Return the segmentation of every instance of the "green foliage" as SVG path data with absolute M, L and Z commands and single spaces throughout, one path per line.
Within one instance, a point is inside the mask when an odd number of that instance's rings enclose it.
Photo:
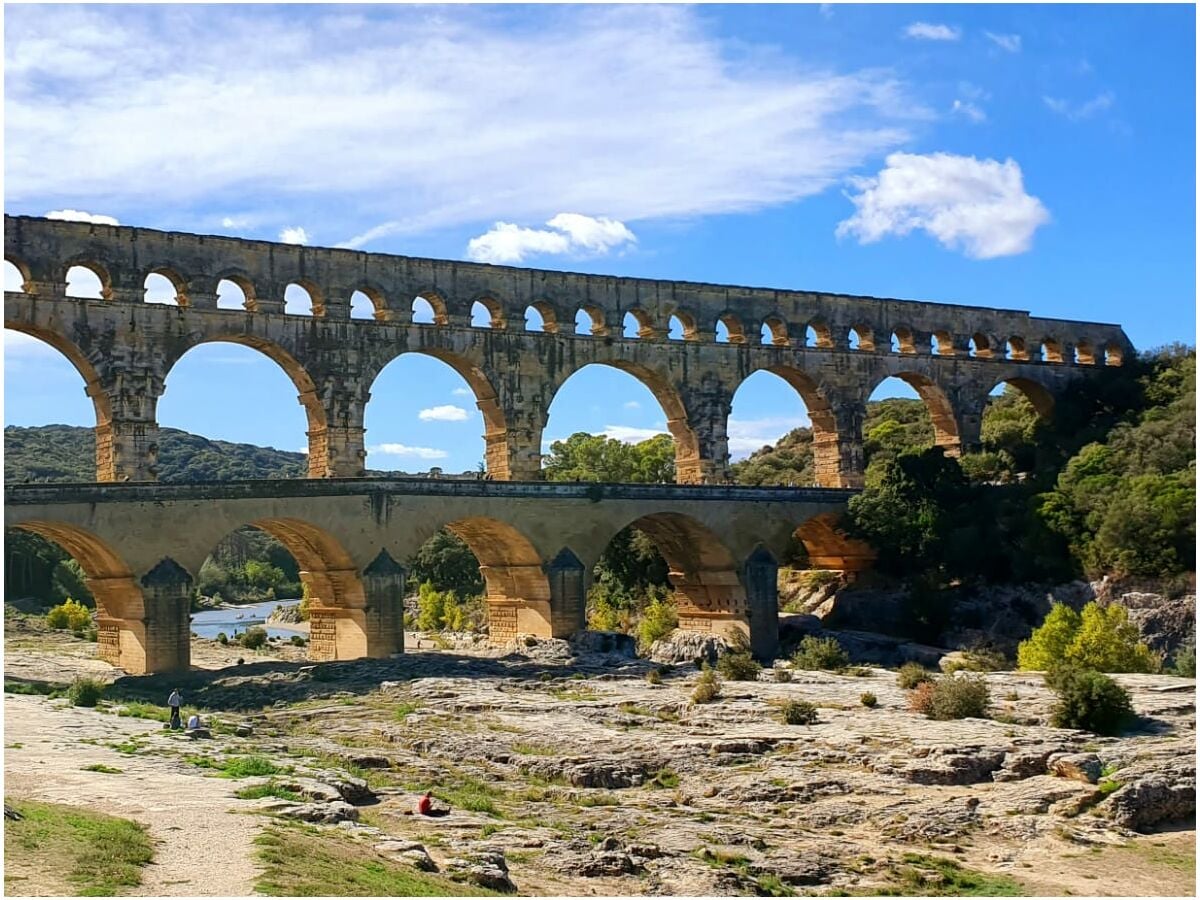
M 562 441 L 556 441 L 551 444 L 550 453 L 543 460 L 543 469 L 546 479 L 550 481 L 619 483 L 673 483 L 675 479 L 675 449 L 673 439 L 665 433 L 633 445 L 604 436 L 579 432 Z
M 51 608 L 46 617 L 47 625 L 51 628 L 61 630 L 65 629 L 77 632 L 81 632 L 92 625 L 91 611 L 86 607 L 68 597 L 63 603 Z
M 650 591 L 650 602 L 642 612 L 637 629 L 639 646 L 647 649 L 655 642 L 671 634 L 678 626 L 678 611 L 670 596 L 665 590 Z
M 693 690 L 691 697 L 693 703 L 700 704 L 711 702 L 719 698 L 721 694 L 721 680 L 716 671 L 712 669 L 705 663 L 702 668 Z
M 465 542 L 447 529 L 442 529 L 425 542 L 417 552 L 408 561 L 409 577 L 419 584 L 427 582 L 438 592 L 452 592 L 460 597 L 472 597 L 482 595 L 484 588 L 478 560 Z
M 223 646 L 228 645 L 229 639 L 227 635 L 223 632 L 219 632 L 216 637 L 216 641 Z
M 860 695 L 860 702 L 862 706 L 869 708 L 873 708 L 877 706 L 878 702 L 876 695 L 870 692 L 865 692 Z
M 793 666 L 798 669 L 837 671 L 849 665 L 850 658 L 835 637 L 819 638 L 813 635 L 806 635 L 802 639 L 792 659 Z
M 761 665 L 753 659 L 749 652 L 744 651 L 730 652 L 720 657 L 717 664 L 717 670 L 722 677 L 732 681 L 756 681 L 762 669 Z
M 265 757 L 257 756 L 239 756 L 219 760 L 203 756 L 187 757 L 188 762 L 200 768 L 216 770 L 223 777 L 234 779 L 275 775 L 290 772 L 290 768 L 278 766 Z
M 1056 727 L 1080 729 L 1104 735 L 1116 735 L 1134 716 L 1130 694 L 1111 678 L 1097 671 L 1066 665 L 1050 671 L 1046 677 L 1047 683 L 1056 691 L 1058 702 L 1051 713 L 1051 723 Z
M 427 581 L 420 585 L 418 591 L 418 614 L 416 624 L 419 630 L 431 632 L 446 631 L 476 631 L 481 626 L 484 614 L 484 607 L 478 597 L 461 601 L 454 591 L 437 591 L 432 583 Z
M 253 626 L 249 628 L 240 636 L 239 641 L 243 647 L 253 650 L 259 649 L 265 646 L 267 642 L 268 636 L 266 629 L 260 626 Z
M 102 697 L 106 687 L 104 683 L 96 679 L 82 676 L 75 678 L 68 689 L 68 697 L 73 706 L 84 707 L 95 707 Z
M 815 484 L 811 428 L 801 427 L 787 433 L 774 446 L 768 445 L 755 451 L 747 458 L 733 464 L 730 468 L 731 475 L 738 484 L 751 485 L 786 485 L 807 486 Z
M 648 684 L 655 685 L 662 685 L 662 672 L 657 667 L 649 670 L 646 674 L 646 680 Z
M 1180 677 L 1195 678 L 1196 645 L 1194 638 L 1178 650 L 1169 673 Z
M 300 603 L 298 605 L 298 615 L 301 621 L 310 621 L 311 613 L 311 606 L 312 602 L 310 585 L 305 581 L 302 586 Z
M 899 687 L 906 690 L 911 690 L 924 683 L 928 683 L 934 680 L 932 674 L 923 666 L 919 662 L 910 661 L 903 664 L 897 671 L 897 682 Z
M 919 686 L 910 697 L 910 708 L 913 708 L 914 698 L 919 698 L 920 707 L 917 711 L 923 712 L 928 718 L 938 720 L 952 720 L 966 718 L 987 718 L 987 711 L 990 704 L 990 692 L 986 682 L 981 676 L 975 675 L 956 674 L 947 676 Z
M 782 723 L 789 725 L 811 725 L 818 723 L 818 711 L 815 705 L 807 701 L 787 700 L 780 705 L 780 712 Z
M 1161 662 L 1142 641 L 1135 625 L 1128 621 L 1128 614 L 1124 607 L 1114 604 L 1104 607 L 1093 601 L 1086 605 L 1081 615 L 1063 604 L 1054 604 L 1042 625 L 1018 646 L 1018 664 L 1021 669 L 1046 671 L 1065 662 L 1086 668 L 1109 672 L 1158 672 Z
M 989 874 L 965 868 L 955 860 L 914 853 L 904 853 L 900 864 L 892 863 L 888 865 L 888 873 L 893 886 L 877 891 L 882 895 L 915 896 L 978 896 L 985 897 L 1020 896 L 1025 893 L 1019 882 L 1010 876 Z
M 234 795 L 240 799 L 258 799 L 269 797 L 298 802 L 303 799 L 302 795 L 272 780 L 267 782 L 240 789 Z
M 1007 657 L 1001 652 L 992 648 L 980 646 L 966 650 L 961 659 L 953 660 L 943 669 L 947 675 L 957 671 L 985 672 L 1002 671 L 1010 669 L 1011 665 Z

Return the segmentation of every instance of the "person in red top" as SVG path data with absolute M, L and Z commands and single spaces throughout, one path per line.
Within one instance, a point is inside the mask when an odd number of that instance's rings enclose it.
M 429 815 L 432 808 L 432 795 L 430 791 L 427 791 L 419 800 L 417 806 L 417 810 L 420 815 Z

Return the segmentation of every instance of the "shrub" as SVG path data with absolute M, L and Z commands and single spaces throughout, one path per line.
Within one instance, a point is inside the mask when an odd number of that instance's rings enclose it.
M 1085 606 L 1081 615 L 1062 604 L 1054 604 L 1043 625 L 1018 647 L 1018 664 L 1020 668 L 1047 671 L 1066 662 L 1081 668 L 1112 672 L 1157 672 L 1161 667 L 1160 661 L 1140 639 L 1137 627 L 1128 621 L 1128 614 L 1124 607 L 1114 604 L 1103 607 L 1093 601 Z
M 660 670 L 656 668 L 652 668 L 646 674 L 646 681 L 652 685 L 662 685 L 662 676 Z
M 840 670 L 849 664 L 849 657 L 835 637 L 818 638 L 812 635 L 807 635 L 801 641 L 792 661 L 794 667 L 809 670 Z
M 676 606 L 668 596 L 655 594 L 644 610 L 637 627 L 638 641 L 643 648 L 649 648 L 654 642 L 671 634 L 678 626 L 678 614 Z
M 860 695 L 860 702 L 864 707 L 871 708 L 876 707 L 878 702 L 876 695 L 870 692 L 865 692 Z
M 933 676 L 926 668 L 919 663 L 914 661 L 905 662 L 898 670 L 897 675 L 898 686 L 906 690 L 911 690 L 922 684 L 933 682 Z
M 931 678 L 915 685 L 908 696 L 908 708 L 913 712 L 928 716 L 932 708 L 936 680 Z
M 253 626 L 241 635 L 239 640 L 242 646 L 248 649 L 256 650 L 263 647 L 267 642 L 267 633 L 264 627 L 258 626 Z
M 46 620 L 48 627 L 58 630 L 70 630 L 74 632 L 82 632 L 92 624 L 91 611 L 82 604 L 68 597 L 64 602 L 51 608 L 47 614 Z
M 809 569 L 802 572 L 799 578 L 801 586 L 807 590 L 813 591 L 841 581 L 841 573 L 835 570 Z
M 102 696 L 105 689 L 104 683 L 89 677 L 77 677 L 71 684 L 68 690 L 68 696 L 73 706 L 83 707 L 95 707 Z
M 311 603 L 310 588 L 308 583 L 302 583 L 301 595 L 301 599 L 298 605 L 298 614 L 301 621 L 309 621 L 311 613 Z
M 968 718 L 986 718 L 990 699 L 990 692 L 986 682 L 982 677 L 975 675 L 952 675 L 939 679 L 932 683 L 926 717 L 937 720 L 950 720 Z
M 716 671 L 712 670 L 705 662 L 692 693 L 692 702 L 699 704 L 711 702 L 719 698 L 721 690 L 721 681 Z
M 229 639 L 227 635 L 223 632 L 219 632 L 216 637 L 217 642 L 222 645 L 228 645 Z
M 781 706 L 781 718 L 784 724 L 793 725 L 807 725 L 816 724 L 818 720 L 817 707 L 810 702 L 790 700 L 784 702 Z
M 307 641 L 302 635 L 290 635 L 290 643 L 295 646 L 300 647 L 306 647 Z
M 792 681 L 792 673 L 790 670 L 782 668 L 777 668 L 773 670 L 774 676 L 774 680 L 778 683 L 788 683 Z
M 1047 683 L 1055 690 L 1059 699 L 1051 714 L 1051 723 L 1056 727 L 1081 729 L 1104 735 L 1116 735 L 1134 715 L 1129 693 L 1111 678 L 1097 671 L 1065 666 L 1054 670 L 1046 675 Z
M 760 664 L 752 658 L 748 652 L 741 651 L 727 653 L 718 660 L 717 669 L 720 674 L 728 680 L 737 681 L 756 681 L 762 668 Z
M 1195 678 L 1195 660 L 1196 648 L 1194 640 L 1182 647 L 1176 654 L 1174 662 L 1170 672 L 1177 676 L 1191 678 Z

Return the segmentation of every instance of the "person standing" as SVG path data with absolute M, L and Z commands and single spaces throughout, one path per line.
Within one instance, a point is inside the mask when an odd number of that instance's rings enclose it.
M 180 709 L 182 700 L 177 688 L 173 690 L 168 699 L 167 704 L 170 710 L 170 726 L 174 731 L 182 727 Z

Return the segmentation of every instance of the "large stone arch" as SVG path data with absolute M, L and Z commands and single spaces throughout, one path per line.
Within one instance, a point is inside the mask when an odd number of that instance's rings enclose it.
M 622 526 L 636 528 L 648 536 L 666 561 L 679 612 L 680 629 L 730 635 L 734 630 L 749 634 L 749 612 L 746 593 L 739 577 L 739 563 L 728 547 L 708 525 L 684 513 L 666 511 L 642 516 Z
M 97 606 L 98 656 L 131 674 L 188 669 L 190 657 L 188 619 L 190 576 L 171 560 L 165 559 L 139 580 L 123 558 L 104 540 L 81 527 L 63 522 L 31 519 L 11 526 L 38 535 L 60 546 L 78 562 L 86 577 Z
M 58 331 L 41 327 L 29 322 L 5 319 L 4 328 L 31 336 L 54 348 L 68 360 L 83 379 L 85 392 L 92 401 L 95 412 L 96 423 L 94 427 L 96 455 L 96 481 L 107 482 L 117 481 L 116 461 L 112 449 L 112 426 L 113 414 L 110 396 L 102 384 L 100 373 L 92 359 L 74 342 Z
M 856 453 L 854 448 L 861 448 L 861 435 L 848 433 L 855 429 L 857 422 L 843 410 L 837 409 L 830 391 L 809 374 L 791 365 L 781 364 L 762 366 L 749 373 L 747 377 L 757 371 L 765 371 L 780 377 L 799 394 L 807 410 L 813 433 L 814 475 L 818 487 L 840 487 L 855 486 L 861 470 L 860 450 Z
M 508 416 L 495 386 L 497 379 L 463 355 L 433 346 L 423 346 L 405 350 L 380 361 L 363 381 L 369 386 L 365 397 L 371 398 L 374 384 L 386 367 L 408 353 L 416 353 L 436 359 L 446 364 L 466 381 L 473 394 L 484 421 L 485 467 L 490 478 L 503 481 L 512 480 L 514 476 L 514 453 L 516 449 L 510 439 Z
M 297 389 L 299 403 L 304 409 L 307 421 L 308 453 L 308 477 L 315 478 L 328 477 L 334 474 L 329 468 L 330 452 L 327 412 L 319 397 L 316 385 L 311 375 L 292 353 L 278 343 L 251 334 L 231 333 L 215 333 L 187 344 L 178 354 L 166 361 L 164 375 L 164 391 L 168 383 L 171 371 L 187 353 L 202 345 L 216 343 L 234 343 L 256 350 L 278 365 Z
M 857 573 L 871 567 L 876 555 L 874 551 L 866 542 L 848 536 L 842 528 L 839 514 L 823 513 L 809 518 L 796 528 L 793 536 L 804 545 L 810 566 L 817 569 L 839 570 L 850 579 Z
M 944 388 L 926 374 L 910 370 L 886 372 L 874 380 L 866 394 L 868 399 L 887 377 L 896 377 L 914 389 L 925 406 L 933 424 L 935 445 L 941 447 L 949 456 L 958 456 L 962 448 L 962 436 L 955 408 Z
M 1028 377 L 1014 376 L 999 379 L 988 392 L 988 396 L 999 385 L 1010 385 L 1020 391 L 1031 404 L 1043 421 L 1049 421 L 1052 416 L 1055 404 L 1054 395 L 1048 387 L 1038 381 Z
M 494 643 L 515 639 L 518 634 L 531 634 L 541 637 L 554 636 L 551 587 L 541 556 L 528 538 L 511 524 L 485 516 L 473 516 L 446 522 L 443 526 L 465 542 L 477 558 L 484 581 L 489 623 L 489 637 Z
M 579 372 L 591 365 L 608 366 L 630 374 L 644 385 L 656 399 L 665 416 L 667 428 L 675 443 L 676 455 L 676 483 L 701 483 L 705 478 L 704 462 L 701 458 L 699 439 L 692 425 L 682 395 L 666 375 L 642 363 L 619 359 L 607 359 L 588 362 L 570 371 L 556 384 L 546 402 L 546 419 L 555 398 L 565 385 Z

